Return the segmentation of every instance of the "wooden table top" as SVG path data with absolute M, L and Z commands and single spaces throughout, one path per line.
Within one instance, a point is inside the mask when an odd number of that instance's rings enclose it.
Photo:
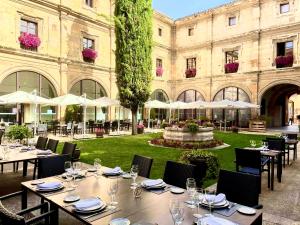
M 125 217 L 129 219 L 131 223 L 142 222 L 155 223 L 164 225 L 173 223 L 169 210 L 169 206 L 168 206 L 170 199 L 176 198 L 185 202 L 188 198 L 186 193 L 177 195 L 167 191 L 161 194 L 157 194 L 147 191 L 143 191 L 141 198 L 134 198 L 132 189 L 130 189 L 131 179 L 118 178 L 96 177 L 90 173 L 88 173 L 86 178 L 78 182 L 78 186 L 74 193 L 79 194 L 82 199 L 90 197 L 99 197 L 108 204 L 110 200 L 107 192 L 110 182 L 118 182 L 119 186 L 116 201 L 120 204 L 116 205 L 119 211 L 99 219 L 94 217 L 87 219 L 85 219 L 72 211 L 72 206 L 63 202 L 64 197 L 70 194 L 65 189 L 52 193 L 40 193 L 35 190 L 35 186 L 31 185 L 31 181 L 23 182 L 22 186 L 29 189 L 38 195 L 43 197 L 50 202 L 55 204 L 61 209 L 87 224 L 98 225 L 109 224 L 110 221 L 115 218 Z M 224 217 L 218 214 L 215 215 L 235 222 L 241 225 L 246 225 L 251 224 L 263 213 L 259 209 L 256 214 L 252 216 L 246 216 L 236 212 L 231 217 Z M 196 212 L 188 207 L 185 207 L 185 213 L 183 225 L 192 225 L 194 219 L 192 214 Z M 46 181 L 61 180 L 59 176 L 41 179 Z M 207 210 L 200 208 L 200 214 L 208 214 Z M 140 182 L 146 178 L 138 177 L 137 182 Z

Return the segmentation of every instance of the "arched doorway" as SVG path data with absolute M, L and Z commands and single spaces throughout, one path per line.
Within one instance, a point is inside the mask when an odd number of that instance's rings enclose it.
M 280 127 L 288 125 L 290 119 L 294 120 L 297 115 L 297 110 L 299 111 L 300 106 L 298 98 L 296 96 L 300 94 L 300 87 L 296 85 L 292 84 L 279 84 L 270 88 L 264 92 L 261 98 L 261 113 L 260 111 L 261 116 L 265 116 L 269 123 L 268 125 L 271 127 Z M 293 98 L 290 97 L 293 96 Z
M 242 110 L 232 110 L 217 109 L 213 110 L 213 119 L 216 120 L 225 120 L 234 122 L 237 126 L 244 127 L 248 127 L 248 123 L 250 119 L 251 115 L 251 111 L 250 109 Z M 227 99 L 228 100 L 234 101 L 238 101 L 238 100 L 246 102 L 250 102 L 250 99 L 247 93 L 243 90 L 239 88 L 235 87 L 227 87 L 222 89 L 214 96 L 213 101 L 219 101 Z
M 87 98 L 90 99 L 97 99 L 101 97 L 107 96 L 107 94 L 105 90 L 101 84 L 93 80 L 87 79 L 83 79 L 74 84 L 70 90 L 69 93 L 79 96 L 86 94 Z M 106 114 L 107 109 L 105 108 L 93 107 L 89 107 L 88 106 L 87 111 L 86 119 L 95 121 L 96 120 L 105 120 L 106 118 L 105 114 Z
M 169 102 L 169 100 L 168 96 L 164 90 L 160 89 L 156 89 L 151 95 L 151 100 L 157 100 L 163 102 Z M 166 109 L 151 109 L 150 115 L 151 119 L 167 119 L 168 115 L 168 110 Z
M 188 103 L 200 100 L 204 101 L 204 98 L 201 93 L 195 90 L 187 90 L 183 92 L 178 96 L 177 101 L 180 101 Z M 179 117 L 179 119 L 185 119 L 183 120 L 192 119 L 198 119 L 201 117 L 205 117 L 206 114 L 205 109 L 183 109 L 185 110 L 180 110 Z
M 0 95 L 4 95 L 18 91 L 32 92 L 33 90 L 37 90 L 38 95 L 42 97 L 48 98 L 52 98 L 57 97 L 57 93 L 53 85 L 47 78 L 42 75 L 35 72 L 29 71 L 19 71 L 9 75 L 1 82 L 0 87 Z M 20 105 L 0 105 L 0 118 L 7 122 L 17 122 L 17 114 L 19 114 L 20 118 L 19 122 L 24 123 L 31 123 L 34 119 L 33 111 L 34 105 L 22 104 Z M 37 109 L 42 113 L 39 113 L 39 120 L 42 122 L 50 121 L 56 119 L 56 107 L 52 106 L 41 106 Z

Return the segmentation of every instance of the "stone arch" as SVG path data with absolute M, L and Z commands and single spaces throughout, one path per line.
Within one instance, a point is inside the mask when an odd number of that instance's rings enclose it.
M 185 87 L 180 89 L 176 94 L 176 98 L 172 100 L 177 101 L 178 97 L 184 92 L 190 90 L 194 90 L 200 93 L 204 100 L 205 101 L 209 101 L 209 98 L 208 100 L 207 96 L 203 90 L 201 90 L 198 88 L 194 86 L 189 86 L 189 88 Z
M 158 89 L 154 89 L 151 93 L 151 95 L 155 93 L 156 91 L 160 91 L 164 93 L 167 98 L 167 101 L 171 100 L 170 99 L 169 95 L 167 93 L 164 89 L 160 88 L 156 88 Z M 152 100 L 153 100 L 153 99 L 152 98 Z
M 217 94 L 218 93 L 225 88 L 231 87 L 235 87 L 240 89 L 244 91 L 248 96 L 250 100 L 250 102 L 254 102 L 253 95 L 249 88 L 245 86 L 243 86 L 239 84 L 238 84 L 226 83 L 228 84 L 224 84 L 218 87 L 215 92 L 213 92 L 211 97 L 211 101 L 213 101 L 213 100 Z

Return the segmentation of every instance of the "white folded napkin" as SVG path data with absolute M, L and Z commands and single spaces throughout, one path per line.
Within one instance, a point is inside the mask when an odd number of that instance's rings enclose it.
M 91 197 L 91 198 L 84 199 L 79 201 L 74 204 L 74 207 L 78 210 L 83 210 L 96 206 L 101 206 L 103 203 L 100 199 L 95 197 Z
M 212 216 L 206 216 L 202 218 L 199 219 L 200 221 L 206 223 L 204 224 L 215 225 L 237 225 L 237 224 L 228 220 L 210 215 Z M 201 223 L 198 220 L 199 224 Z
M 143 181 L 143 185 L 147 187 L 157 186 L 158 185 L 163 184 L 163 180 L 161 179 L 148 179 Z
M 120 167 L 117 167 L 113 168 L 107 169 L 102 173 L 107 175 L 112 174 L 118 174 L 122 173 L 122 171 Z
M 37 155 L 48 155 L 52 154 L 52 151 L 50 150 L 37 150 Z
M 40 184 L 37 185 L 38 189 L 53 189 L 61 187 L 62 183 L 61 185 L 61 182 L 56 181 L 54 182 L 48 182 Z
M 225 194 L 221 193 L 215 196 L 216 195 L 207 195 L 206 199 L 207 198 L 216 198 L 214 200 L 214 204 L 220 203 L 221 202 L 225 200 L 226 200 L 226 198 Z

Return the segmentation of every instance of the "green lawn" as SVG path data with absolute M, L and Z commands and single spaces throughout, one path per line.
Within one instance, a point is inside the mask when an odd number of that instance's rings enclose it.
M 157 178 L 162 177 L 166 161 L 171 160 L 177 161 L 179 158 L 183 150 L 149 146 L 148 141 L 160 134 L 148 134 L 146 135 L 129 136 L 119 137 L 114 137 L 110 138 L 79 141 L 76 142 L 81 151 L 81 161 L 91 164 L 95 158 L 101 158 L 103 166 L 112 167 L 118 165 L 125 171 L 129 171 L 132 159 L 134 154 L 137 154 L 145 156 L 152 157 L 154 161 L 151 172 L 151 178 Z M 263 135 L 254 135 L 244 134 L 226 133 L 215 131 L 215 138 L 223 140 L 223 141 L 231 146 L 221 150 L 213 150 L 213 152 L 218 155 L 221 164 L 221 168 L 232 170 L 234 169 L 234 147 L 244 147 L 249 146 L 249 139 L 260 141 L 266 137 Z M 207 185 L 214 181 L 208 181 Z M 59 145 L 60 150 L 62 145 Z

